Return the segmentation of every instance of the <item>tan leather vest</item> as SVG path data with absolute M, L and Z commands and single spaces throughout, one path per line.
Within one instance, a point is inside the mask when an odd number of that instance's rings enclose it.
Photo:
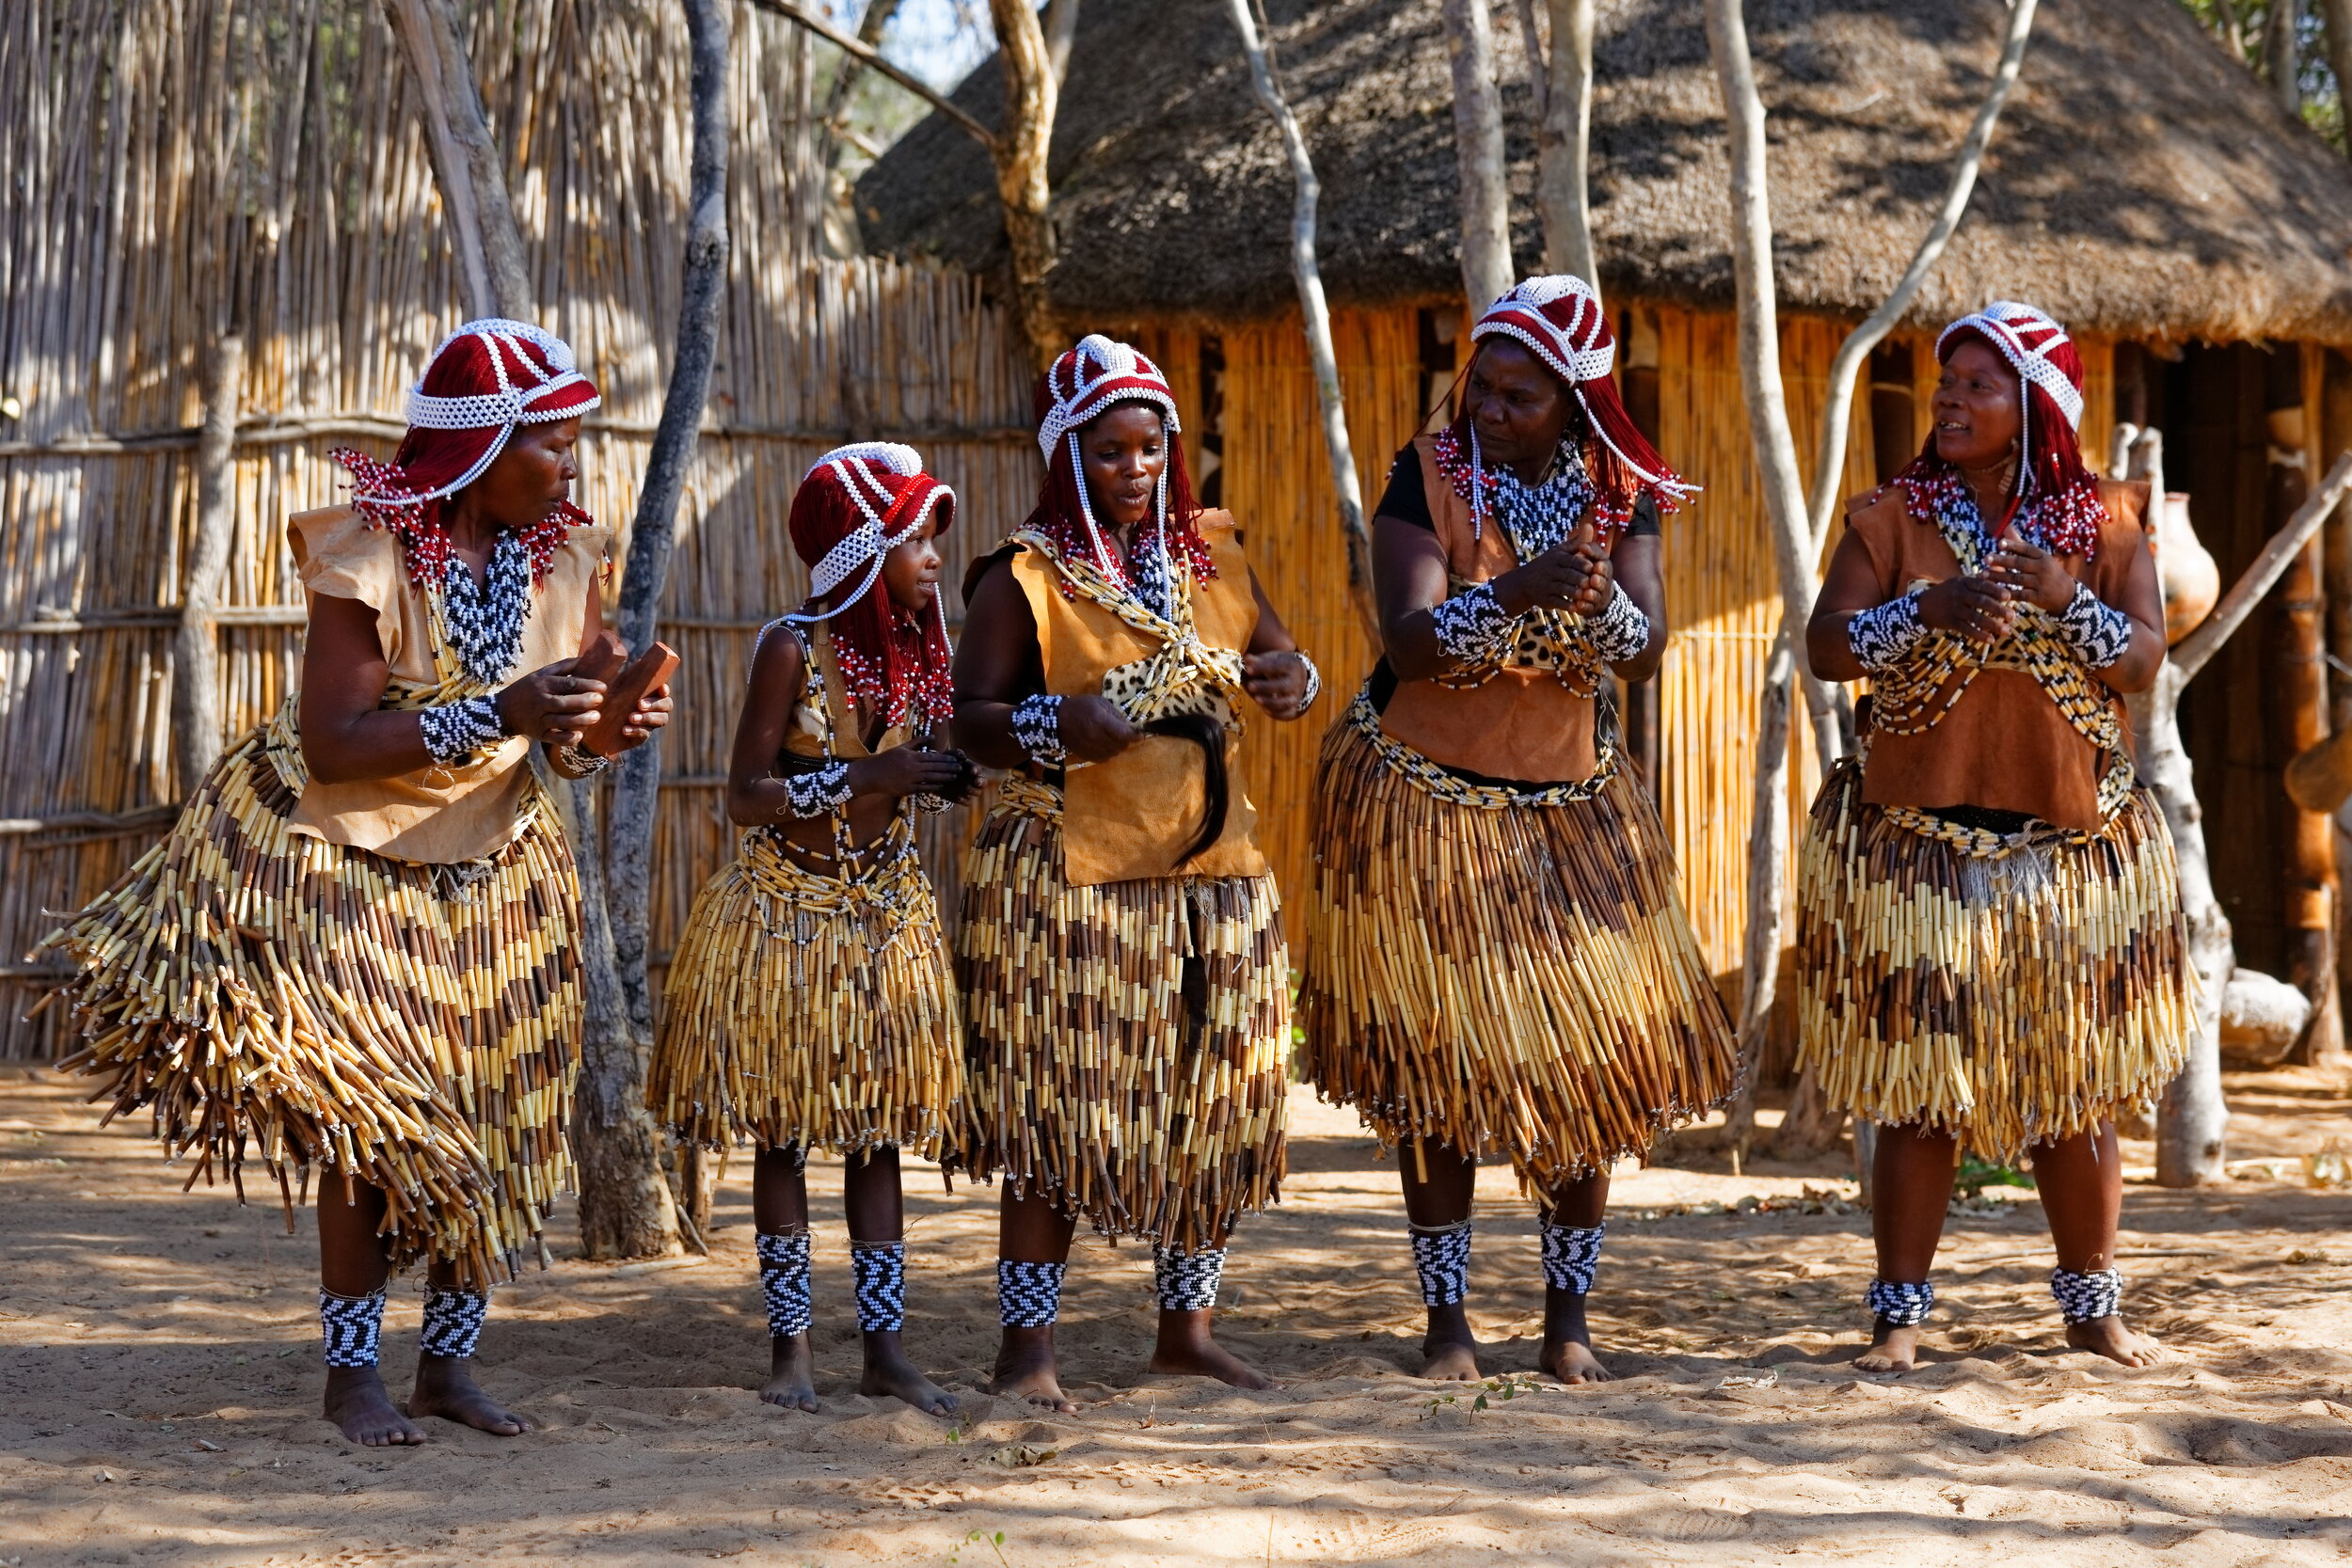
M 1262 876 L 1268 866 L 1254 840 L 1255 810 L 1242 789 L 1238 735 L 1229 735 L 1226 755 L 1232 797 L 1223 833 L 1214 845 L 1178 868 L 1175 860 L 1199 831 L 1206 805 L 1200 754 L 1189 741 L 1152 736 L 1114 759 L 1067 769 L 1063 790 L 1064 872 L 1071 885 L 1087 886 L 1182 874 L 1225 877 Z M 1152 657 L 1160 644 L 1091 599 L 1064 594 L 1054 563 L 1026 546 L 1015 551 L 1009 565 L 1036 621 L 1047 693 L 1060 696 L 1100 695 L 1110 672 Z M 1209 646 L 1246 651 L 1256 629 L 1259 610 L 1231 513 L 1211 510 L 1196 525 L 1210 546 L 1216 577 L 1189 586 L 1196 633 Z
M 833 758 L 845 761 L 862 759 L 907 743 L 912 728 L 904 722 L 889 727 L 871 750 L 863 741 L 859 712 L 850 701 L 829 628 L 818 626 L 804 644 L 813 651 L 811 679 L 804 679 L 803 691 L 783 743 L 783 750 L 798 757 L 820 758 L 826 755 L 827 736 L 830 729 Z M 766 635 L 790 635 L 785 628 L 774 627 Z
M 2102 824 L 2097 793 L 2102 758 L 2032 675 L 2021 670 L 1983 669 L 1939 722 L 1916 734 L 1876 733 L 1870 736 L 1863 793 L 1867 803 L 1931 809 L 1962 805 L 2023 813 L 2060 828 L 2095 832 Z M 1847 531 L 1871 563 L 1882 601 L 1961 575 L 1961 563 L 1932 519 L 1913 517 L 1900 489 L 1889 484 L 1849 502 Z M 2100 491 L 2107 514 L 2093 558 L 2060 557 L 2061 563 L 2107 605 L 2120 606 L 2135 562 L 2148 547 L 2141 522 L 2148 489 L 2144 482 L 2100 481 Z
M 1427 679 L 1400 682 L 1381 716 L 1382 731 L 1438 763 L 1496 779 L 1542 784 L 1585 779 L 1597 767 L 1595 701 L 1571 689 L 1550 670 L 1508 665 L 1476 687 L 1454 688 Z M 1490 580 L 1519 564 L 1502 529 L 1491 518 L 1476 530 L 1470 507 L 1438 472 L 1432 437 L 1424 436 L 1411 443 L 1421 461 L 1425 492 L 1439 544 L 1446 555 L 1452 594 Z

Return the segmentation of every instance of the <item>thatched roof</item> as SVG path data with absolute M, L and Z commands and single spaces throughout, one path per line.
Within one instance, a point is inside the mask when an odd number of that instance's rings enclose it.
M 1997 296 L 2026 297 L 2083 329 L 2132 336 L 2352 340 L 2352 166 L 2283 111 L 2170 0 L 2042 0 L 2025 66 L 1965 222 L 1917 303 L 1916 320 L 1935 323 Z M 1051 158 L 1061 260 L 1051 281 L 1056 307 L 1073 318 L 1260 314 L 1292 304 L 1286 248 L 1292 185 L 1272 124 L 1256 106 L 1224 0 L 1086 0 Z M 1994 0 L 1749 0 L 1750 27 L 1770 119 L 1781 302 L 1795 309 L 1858 316 L 1874 308 L 1910 260 L 1995 59 L 2002 8 Z M 1269 0 L 1279 67 L 1323 179 L 1321 263 L 1335 304 L 1440 300 L 1458 293 L 1454 167 L 1445 54 L 1435 0 Z M 1594 124 L 1596 223 L 1605 287 L 1623 295 L 1728 305 L 1724 132 L 1697 0 L 1600 0 Z M 856 188 L 869 246 L 998 271 L 1005 252 L 988 163 L 976 142 L 934 114 L 882 157 Z M 1496 8 L 1512 163 L 1515 252 L 1525 270 L 1541 255 L 1533 206 L 1531 103 L 1512 8 Z M 999 122 L 1002 77 L 991 58 L 954 95 L 985 124 Z

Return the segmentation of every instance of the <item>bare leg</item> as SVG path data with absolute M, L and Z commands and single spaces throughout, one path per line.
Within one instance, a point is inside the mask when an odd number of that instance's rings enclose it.
M 769 1235 L 806 1234 L 809 1226 L 803 1156 L 796 1147 L 760 1149 L 755 1159 L 754 1176 L 755 1230 Z M 771 1375 L 758 1395 L 765 1402 L 812 1413 L 819 1408 L 813 1387 L 813 1358 L 806 1332 L 771 1338 Z
M 850 1156 L 845 1178 L 845 1200 L 849 1227 L 853 1243 L 903 1243 L 903 1204 L 898 1148 L 885 1146 Z M 863 1331 L 864 1370 L 859 1390 L 866 1395 L 897 1397 L 929 1415 L 953 1416 L 958 1410 L 957 1401 L 924 1376 L 904 1354 L 899 1329 Z
M 415 1381 L 407 1407 L 411 1417 L 437 1417 L 498 1435 L 517 1435 L 531 1429 L 528 1420 L 499 1404 L 477 1385 L 473 1373 L 474 1357 L 434 1354 L 421 1349 Z M 430 1266 L 428 1279 L 436 1289 L 456 1289 L 459 1277 L 454 1265 L 437 1259 Z
M 1925 1283 L 1930 1277 L 1957 1169 L 1957 1141 L 1952 1135 L 1914 1125 L 1881 1126 L 1873 1164 L 1872 1227 L 1879 1277 L 1891 1283 Z M 1872 1344 L 1855 1362 L 1865 1371 L 1907 1371 L 1915 1365 L 1920 1331 L 1918 1325 L 1898 1325 L 1881 1319 L 1874 1322 Z
M 1021 1396 L 1030 1403 L 1064 1414 L 1076 1410 L 1059 1385 L 1053 1326 L 1039 1328 L 1005 1327 L 989 1392 Z M 1000 1258 L 1008 1261 L 1066 1264 L 1074 1230 L 1074 1219 L 1047 1196 L 1034 1192 L 1017 1197 L 1009 1182 L 1005 1187 L 1000 1216 Z
M 1408 1222 L 1423 1228 L 1454 1226 L 1470 1219 L 1474 1195 L 1476 1162 L 1443 1144 L 1424 1140 L 1399 1145 L 1397 1158 Z M 1432 1379 L 1468 1381 L 1479 1378 L 1478 1347 L 1462 1303 L 1427 1307 L 1423 1375 Z
M 1584 1294 L 1552 1287 L 1547 1282 L 1544 1340 L 1539 1358 L 1540 1367 L 1565 1384 L 1579 1385 L 1612 1380 L 1592 1352 Z M 1604 1222 L 1610 1177 L 1602 1170 L 1590 1175 L 1563 1183 L 1549 1194 L 1546 1220 L 1550 1225 L 1584 1228 L 1597 1227 Z
M 320 1238 L 322 1289 L 337 1295 L 360 1298 L 384 1290 L 389 1276 L 387 1255 L 378 1228 L 385 1210 L 385 1196 L 374 1187 L 354 1182 L 347 1188 L 342 1177 L 323 1172 L 316 1205 Z M 326 1372 L 323 1415 L 341 1429 L 347 1440 L 369 1447 L 415 1445 L 428 1439 L 389 1399 L 377 1368 L 328 1367 Z
M 2113 1267 L 2122 1197 L 2122 1169 L 2113 1126 L 2103 1123 L 2095 1132 L 2035 1145 L 2030 1152 L 2033 1170 L 2061 1269 L 2090 1274 Z M 2127 1367 L 2145 1367 L 2169 1357 L 2155 1340 L 2126 1328 L 2119 1313 L 2067 1326 L 2068 1344 L 2106 1356 Z
M 1213 1336 L 1214 1307 L 1193 1309 L 1171 1308 L 1162 1305 L 1158 1314 L 1156 1342 L 1148 1368 L 1153 1372 L 1214 1377 L 1232 1386 L 1250 1390 L 1275 1387 L 1273 1381 L 1239 1359 L 1216 1341 Z M 1225 1237 L 1213 1243 L 1219 1250 L 1225 1245 Z

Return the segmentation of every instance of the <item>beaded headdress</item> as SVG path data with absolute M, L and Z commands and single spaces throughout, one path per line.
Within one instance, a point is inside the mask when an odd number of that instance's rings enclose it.
M 1194 526 L 1200 510 L 1192 493 L 1184 456 L 1176 398 L 1164 374 L 1152 361 L 1132 346 L 1094 333 L 1057 358 L 1039 384 L 1036 395 L 1039 447 L 1048 466 L 1044 488 L 1027 526 L 1048 534 L 1065 552 L 1088 554 L 1113 582 L 1129 577 L 1119 555 L 1109 547 L 1095 519 L 1084 476 L 1080 436 L 1086 425 L 1117 404 L 1139 402 L 1159 409 L 1165 422 L 1167 453 L 1153 498 L 1152 526 L 1173 562 L 1181 562 L 1197 580 L 1214 576 L 1208 550 Z
M 788 527 L 795 550 L 811 570 L 811 610 L 782 618 L 803 626 L 831 621 L 835 656 L 850 695 L 895 724 L 915 712 L 928 722 L 943 721 L 952 709 L 950 655 L 942 600 L 936 594 L 927 615 L 907 617 L 877 588 L 887 553 L 918 535 L 928 522 L 943 534 L 953 521 L 957 498 L 949 487 L 924 471 L 920 453 L 903 444 L 870 442 L 847 445 L 828 452 L 809 469 L 792 500 Z
M 1670 469 L 1632 422 L 1611 378 L 1616 341 L 1596 291 L 1581 278 L 1564 274 L 1528 277 L 1494 302 L 1472 327 L 1471 341 L 1504 336 L 1527 347 L 1573 394 L 1598 449 L 1585 442 L 1585 465 L 1595 483 L 1597 518 L 1605 525 L 1623 525 L 1641 494 L 1652 495 L 1662 512 L 1671 513 L 1698 489 Z M 1470 468 L 1477 467 L 1475 431 L 1466 416 L 1456 422 L 1456 442 L 1469 445 Z M 1467 496 L 1476 515 L 1485 504 L 1482 487 L 1474 483 Z
M 1997 535 L 2008 519 L 2053 553 L 2090 557 L 2106 514 L 2094 477 L 2082 459 L 2076 433 L 2084 408 L 2084 367 L 2078 350 L 2062 326 L 2042 310 L 2026 304 L 2000 300 L 1947 325 L 1936 341 L 1937 359 L 1946 364 L 1962 341 L 1979 341 L 1999 356 L 2020 378 L 2021 403 L 2018 475 L 2010 518 L 1994 522 L 1987 531 Z M 1896 478 L 1909 491 L 1954 477 L 1951 468 L 1939 455 L 1932 428 L 1920 455 Z
M 441 503 L 482 477 L 506 447 L 516 426 L 576 418 L 600 405 L 600 396 L 564 341 L 532 325 L 499 318 L 468 322 L 442 341 L 405 400 L 406 433 L 390 464 L 380 463 L 346 447 L 330 454 L 353 475 L 353 507 L 374 525 L 391 528 L 404 543 L 409 572 L 420 584 L 439 582 L 449 556 L 448 537 L 441 517 Z M 570 529 L 590 519 L 568 500 L 522 535 L 534 580 L 542 580 Z

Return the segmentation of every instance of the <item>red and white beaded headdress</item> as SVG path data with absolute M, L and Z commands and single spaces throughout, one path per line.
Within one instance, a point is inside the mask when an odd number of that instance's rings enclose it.
M 2028 304 L 2000 300 L 1949 324 L 1939 336 L 1935 354 L 1944 364 L 1962 341 L 1979 341 L 1999 355 L 2021 378 L 2021 420 L 2018 483 L 2011 512 L 2018 528 L 2032 531 L 2036 543 L 2059 554 L 2091 556 L 2106 515 L 2095 480 L 2082 458 L 2076 433 L 2084 408 L 2085 370 L 2077 348 L 2063 327 L 2044 311 Z M 1904 470 L 1907 475 L 1926 464 L 1941 465 L 1932 430 L 1920 458 Z
M 953 523 L 957 499 L 952 489 L 924 470 L 920 453 L 904 444 L 873 442 L 847 445 L 828 452 L 809 469 L 792 500 L 788 529 L 796 552 L 811 569 L 811 609 L 781 619 L 804 626 L 834 620 L 832 641 L 850 695 L 896 724 L 916 711 L 927 722 L 944 721 L 952 709 L 950 657 L 943 602 L 935 593 L 928 615 L 908 617 L 876 590 L 887 553 L 914 537 L 933 519 L 941 534 Z
M 1089 422 L 1120 403 L 1140 402 L 1159 409 L 1165 422 L 1167 453 L 1153 499 L 1153 525 L 1172 562 L 1181 562 L 1197 580 L 1214 576 L 1207 548 L 1194 526 L 1200 510 L 1191 491 L 1180 435 L 1180 419 L 1173 391 L 1160 369 L 1139 350 L 1099 334 L 1090 334 L 1057 359 L 1039 383 L 1036 395 L 1039 446 L 1048 467 L 1045 487 L 1027 525 L 1053 537 L 1062 549 L 1084 551 L 1112 581 L 1123 581 L 1127 574 L 1096 523 L 1085 480 L 1080 431 Z
M 600 405 L 600 394 L 578 366 L 568 344 L 533 325 L 501 319 L 469 321 L 442 341 L 405 400 L 406 432 L 391 464 L 378 463 L 349 448 L 330 453 L 353 475 L 353 506 L 374 524 L 392 528 L 405 544 L 411 574 L 419 582 L 437 582 L 448 561 L 447 534 L 441 524 L 440 504 L 484 476 L 520 425 L 577 418 Z M 590 519 L 568 502 L 523 535 L 535 580 L 542 579 L 570 528 Z
M 1674 473 L 1632 423 L 1611 378 L 1616 341 L 1597 294 L 1584 279 L 1564 274 L 1528 277 L 1494 302 L 1472 327 L 1472 343 L 1490 337 L 1507 337 L 1528 347 L 1573 393 L 1601 451 L 1585 453 L 1597 496 L 1597 510 L 1604 522 L 1622 524 L 1630 515 L 1635 499 L 1645 491 L 1655 497 L 1661 512 L 1671 512 L 1699 489 Z

